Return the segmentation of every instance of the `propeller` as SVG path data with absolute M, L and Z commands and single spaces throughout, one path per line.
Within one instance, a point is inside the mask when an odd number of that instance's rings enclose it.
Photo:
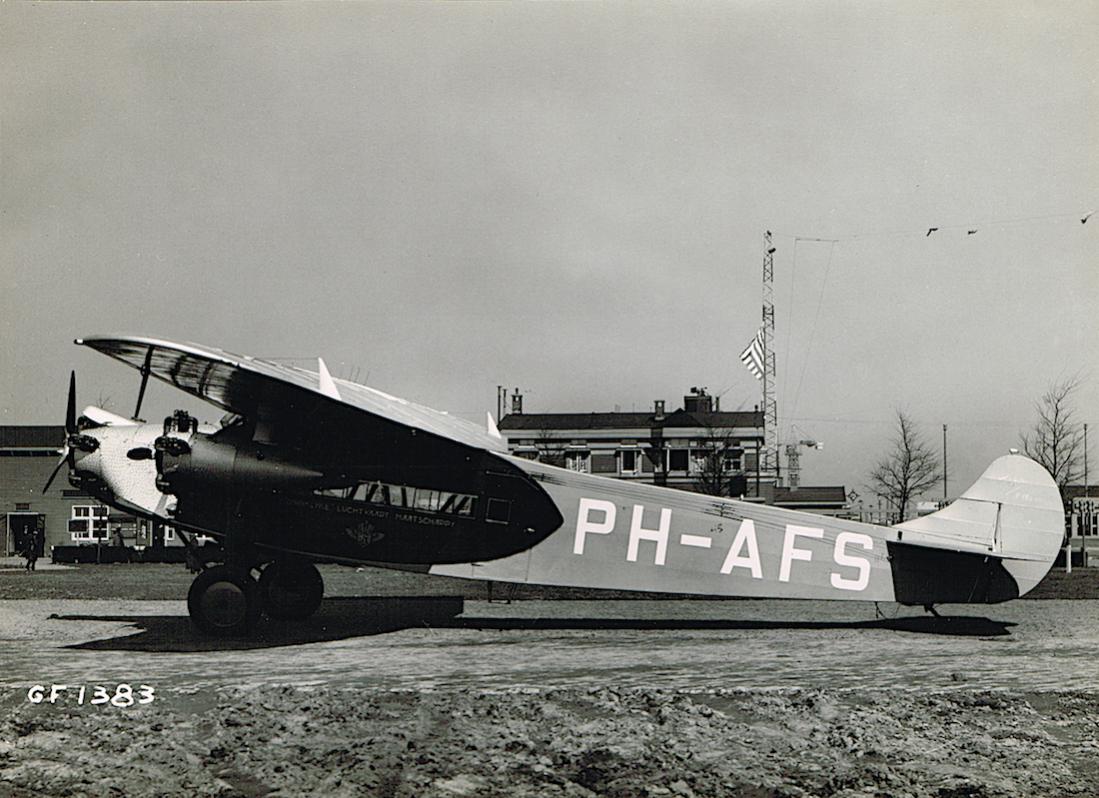
M 75 435 L 77 431 L 76 414 L 76 398 L 75 371 L 71 371 L 70 378 L 65 423 L 65 430 L 66 436 L 64 445 L 61 451 L 61 457 L 52 472 L 42 492 L 44 494 L 48 491 L 62 466 L 68 462 L 71 468 L 74 464 L 73 451 L 69 441 L 70 436 Z

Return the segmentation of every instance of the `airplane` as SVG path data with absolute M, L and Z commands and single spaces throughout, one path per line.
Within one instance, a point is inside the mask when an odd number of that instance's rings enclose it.
M 935 513 L 888 527 L 586 474 L 511 455 L 490 414 L 484 427 L 331 375 L 320 358 L 316 372 L 195 344 L 119 335 L 80 338 L 74 341 L 139 370 L 137 405 L 130 419 L 90 405 L 77 418 L 75 373 L 71 374 L 66 414 L 66 443 L 49 483 L 67 463 L 69 483 L 121 511 L 176 528 L 188 549 L 195 576 L 187 597 L 189 615 L 200 632 L 223 636 L 246 635 L 262 612 L 273 619 L 304 620 L 318 609 L 325 589 L 316 562 L 371 565 L 497 582 L 760 598 L 847 599 L 933 607 L 945 603 L 996 603 L 1023 596 L 1046 575 L 1060 547 L 1065 522 L 1058 487 L 1039 463 L 1015 454 L 999 457 L 957 500 Z M 225 410 L 220 426 L 202 424 L 182 409 L 156 424 L 139 419 L 150 376 Z M 199 547 L 197 536 L 219 542 Z

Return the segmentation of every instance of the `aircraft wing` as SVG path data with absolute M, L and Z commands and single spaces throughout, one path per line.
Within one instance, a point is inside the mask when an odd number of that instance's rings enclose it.
M 362 411 L 363 421 L 380 420 L 478 449 L 506 453 L 506 441 L 478 425 L 350 381 L 331 378 L 322 366 L 315 372 L 206 346 L 135 336 L 92 336 L 75 340 L 75 344 L 87 346 L 143 372 L 147 367 L 149 375 L 227 411 L 247 416 L 278 417 L 288 414 L 323 424 L 325 413 L 334 414 L 332 403 Z

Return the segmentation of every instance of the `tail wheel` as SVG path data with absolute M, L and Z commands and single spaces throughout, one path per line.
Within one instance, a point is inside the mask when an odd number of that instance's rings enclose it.
M 258 582 L 258 590 L 262 607 L 269 617 L 279 620 L 303 620 L 309 617 L 319 608 L 324 592 L 324 584 L 320 573 L 314 564 L 303 560 L 275 560 L 264 567 Z
M 207 634 L 226 637 L 242 635 L 248 633 L 258 616 L 260 604 L 256 582 L 247 571 L 225 565 L 218 565 L 202 572 L 193 581 L 188 594 L 188 609 L 192 620 L 199 629 Z

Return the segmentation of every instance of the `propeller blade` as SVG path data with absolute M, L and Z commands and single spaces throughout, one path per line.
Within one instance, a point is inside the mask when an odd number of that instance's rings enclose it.
M 143 364 L 140 370 L 141 378 L 140 386 L 134 413 L 132 417 L 135 421 L 139 419 L 142 404 L 151 371 L 151 359 L 154 351 L 154 347 L 150 346 L 147 351 Z
M 70 372 L 70 380 L 67 401 L 65 423 L 66 440 L 64 446 L 61 450 L 61 457 L 52 471 L 42 492 L 44 494 L 48 492 L 63 465 L 69 462 L 70 466 L 73 464 L 72 449 L 69 442 L 69 437 L 77 432 L 76 402 L 75 370 Z
M 52 484 L 59 472 L 61 468 L 69 459 L 71 450 L 67 442 L 62 451 L 62 455 L 52 472 L 45 486 L 42 491 L 43 495 L 47 493 Z
M 75 370 L 70 373 L 70 381 L 67 404 L 65 424 L 65 430 L 67 435 L 77 432 L 76 413 L 76 401 Z

